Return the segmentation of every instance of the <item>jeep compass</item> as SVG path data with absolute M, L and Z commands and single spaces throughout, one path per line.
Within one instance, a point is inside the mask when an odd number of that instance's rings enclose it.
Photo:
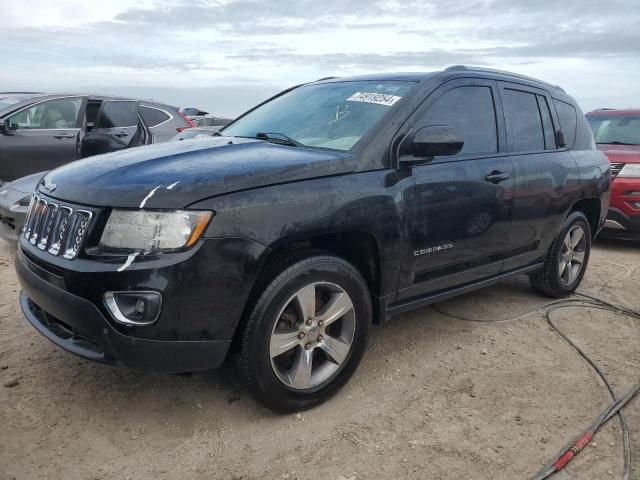
M 16 267 L 21 286 L 20 302 L 27 321 L 55 344 L 86 359 L 148 371 L 183 372 L 211 369 L 227 361 L 241 384 L 261 403 L 280 412 L 312 407 L 334 394 L 353 375 L 364 353 L 371 324 L 383 324 L 395 315 L 520 274 L 528 274 L 535 289 L 551 297 L 566 297 L 579 286 L 588 264 L 592 240 L 604 223 L 609 204 L 610 168 L 576 102 L 559 87 L 514 74 L 459 66 L 433 73 L 379 75 L 327 79 L 291 88 L 247 112 L 222 130 L 219 136 L 125 150 L 70 164 L 48 173 L 35 190 L 20 239 Z

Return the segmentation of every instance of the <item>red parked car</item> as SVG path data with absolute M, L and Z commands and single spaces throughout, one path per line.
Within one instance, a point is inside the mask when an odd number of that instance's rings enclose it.
M 603 235 L 640 239 L 640 109 L 615 110 L 611 109 L 602 109 L 588 113 L 586 117 L 593 131 L 598 148 L 606 154 L 611 164 L 612 187 L 610 207 Z

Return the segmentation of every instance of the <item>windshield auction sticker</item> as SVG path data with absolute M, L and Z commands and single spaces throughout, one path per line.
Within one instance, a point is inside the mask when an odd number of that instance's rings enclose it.
M 356 92 L 346 100 L 348 101 L 369 103 L 390 106 L 394 105 L 398 101 L 403 97 L 392 95 L 379 93 L 365 92 Z

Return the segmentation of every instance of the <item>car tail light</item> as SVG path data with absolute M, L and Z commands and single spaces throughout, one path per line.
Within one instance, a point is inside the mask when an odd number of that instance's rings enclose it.
M 186 127 L 180 127 L 176 128 L 177 132 L 181 132 L 186 129 L 188 128 L 192 128 L 196 126 L 185 114 L 179 111 L 180 112 L 178 112 L 188 124 L 190 126 Z

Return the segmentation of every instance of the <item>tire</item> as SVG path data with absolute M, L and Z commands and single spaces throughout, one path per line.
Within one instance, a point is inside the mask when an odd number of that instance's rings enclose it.
M 564 298 L 572 294 L 579 286 L 587 269 L 590 253 L 592 239 L 590 225 L 586 216 L 581 212 L 577 211 L 572 213 L 567 217 L 551 247 L 543 267 L 540 271 L 530 275 L 531 284 L 536 290 L 547 296 L 555 298 Z
M 344 259 L 315 252 L 297 252 L 270 265 L 258 282 L 247 309 L 244 321 L 236 335 L 230 361 L 239 382 L 258 402 L 268 408 L 281 413 L 304 410 L 322 403 L 338 391 L 350 378 L 359 364 L 365 351 L 372 319 L 371 297 L 366 283 L 358 270 Z

